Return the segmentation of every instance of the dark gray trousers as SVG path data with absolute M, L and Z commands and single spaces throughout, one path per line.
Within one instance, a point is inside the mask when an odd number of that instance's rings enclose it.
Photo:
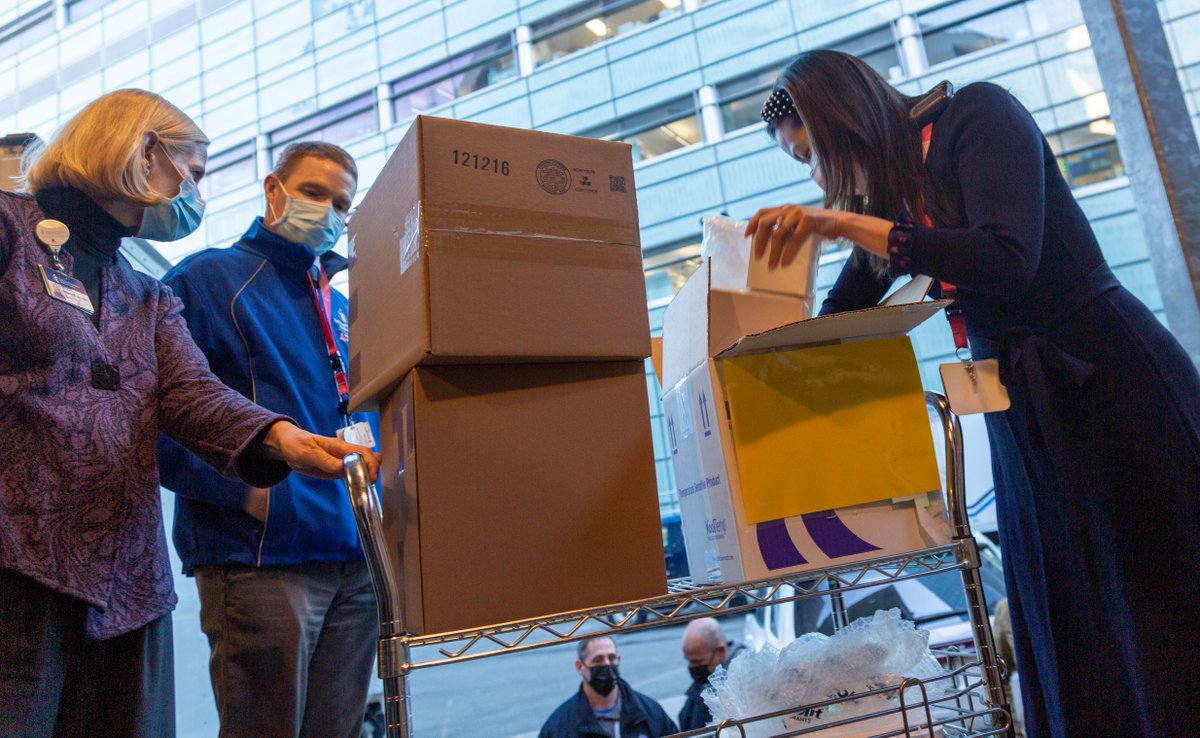
M 238 565 L 203 566 L 195 569 L 201 604 L 201 626 L 210 644 L 210 674 L 219 715 L 221 738 L 359 738 L 378 637 L 378 620 L 374 592 L 365 563 L 360 562 L 309 562 L 297 565 L 257 568 Z
M 49 589 L 27 577 L 0 568 L 0 736 L 7 738 L 77 738 L 95 735 L 116 738 L 174 738 L 175 718 L 171 616 L 166 615 L 132 632 L 106 640 L 89 639 L 84 631 L 88 608 L 84 602 Z

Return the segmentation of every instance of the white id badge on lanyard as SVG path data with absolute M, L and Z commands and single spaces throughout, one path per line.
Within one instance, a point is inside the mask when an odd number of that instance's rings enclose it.
M 954 413 L 960 415 L 1004 411 L 1010 407 L 1010 399 L 1007 390 L 999 379 L 999 362 L 995 359 L 940 364 L 939 368 L 947 399 Z
M 345 442 L 364 446 L 370 448 L 374 448 L 375 442 L 369 423 L 359 421 L 351 424 L 343 428 L 337 429 L 337 437 Z

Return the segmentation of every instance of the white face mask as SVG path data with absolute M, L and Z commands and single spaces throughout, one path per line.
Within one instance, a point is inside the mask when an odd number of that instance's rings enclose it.
M 136 234 L 139 237 L 162 242 L 179 240 L 189 235 L 197 229 L 204 215 L 206 204 L 192 178 L 180 170 L 163 147 L 163 152 L 167 159 L 180 175 L 181 180 L 178 194 L 172 198 L 148 207 L 144 209 L 141 223 Z
M 286 204 L 282 214 L 271 227 L 277 234 L 290 241 L 304 245 L 319 257 L 334 247 L 344 228 L 344 217 L 331 206 L 292 196 L 281 183 L 279 185 L 286 195 Z M 267 202 L 273 218 L 275 217 L 274 208 Z

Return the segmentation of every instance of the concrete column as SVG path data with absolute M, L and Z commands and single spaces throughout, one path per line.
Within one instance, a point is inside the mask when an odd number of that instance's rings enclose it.
M 260 180 L 273 170 L 273 165 L 270 154 L 270 143 L 268 134 L 258 134 L 255 138 L 255 154 L 256 160 L 257 176 Z
M 520 76 L 527 76 L 533 72 L 535 65 L 532 42 L 532 28 L 528 25 L 521 25 L 515 28 L 514 36 L 518 68 Z
M 922 73 L 928 69 L 928 64 L 916 15 L 902 15 L 895 20 L 894 30 L 901 61 L 906 76 L 914 76 Z
M 718 141 L 724 136 L 724 127 L 718 100 L 717 89 L 712 85 L 706 85 L 699 88 L 697 92 L 697 99 L 699 110 L 699 116 L 703 142 L 708 143 Z
M 382 83 L 376 86 L 376 105 L 379 122 L 379 130 L 382 131 L 386 130 L 395 124 L 393 108 L 391 102 L 391 92 L 390 85 L 386 83 Z
M 1200 367 L 1200 149 L 1167 42 L 1155 0 L 1080 0 L 1122 154 L 1165 309 L 1168 326 Z

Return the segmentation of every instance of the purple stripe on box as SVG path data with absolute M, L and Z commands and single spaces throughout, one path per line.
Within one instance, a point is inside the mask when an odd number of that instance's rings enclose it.
M 804 514 L 802 520 L 809 534 L 820 550 L 831 558 L 835 558 L 879 550 L 880 548 L 860 538 L 852 532 L 833 510 Z
M 768 569 L 772 570 L 807 563 L 806 559 L 800 554 L 790 536 L 784 519 L 777 519 L 756 524 L 756 529 L 758 544 L 763 560 Z

